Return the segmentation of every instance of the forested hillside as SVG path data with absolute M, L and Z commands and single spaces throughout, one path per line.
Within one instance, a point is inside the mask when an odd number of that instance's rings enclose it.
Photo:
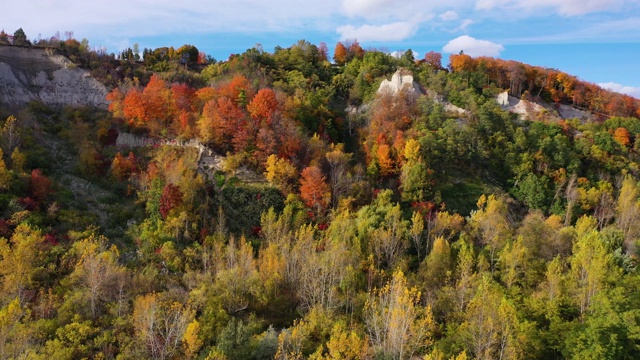
M 22 107 L 0 105 L 0 359 L 512 359 L 632 359 L 640 356 L 640 274 L 637 263 L 640 241 L 640 100 L 608 91 L 563 72 L 499 59 L 454 54 L 447 65 L 435 51 L 417 60 L 409 50 L 398 59 L 375 49 L 364 50 L 357 42 L 338 43 L 330 59 L 326 45 L 302 41 L 270 53 L 257 46 L 219 63 L 190 44 L 180 48 L 128 49 L 117 56 L 89 50 L 86 41 L 43 39 L 37 45 L 65 56 L 108 87 L 109 110 L 89 107 L 51 107 L 35 100 Z M 540 109 L 523 116 L 505 111 L 495 99 L 504 91 Z M 396 73 L 416 82 L 398 91 L 378 91 L 381 83 Z M 590 112 L 588 119 L 562 117 L 561 105 Z M 10 43 L 3 30 L 0 43 Z

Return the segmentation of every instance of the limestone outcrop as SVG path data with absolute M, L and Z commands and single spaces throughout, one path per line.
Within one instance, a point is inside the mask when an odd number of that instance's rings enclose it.
M 412 74 L 407 71 L 397 70 L 392 77 L 390 81 L 386 79 L 382 81 L 378 90 L 378 93 L 386 93 L 394 95 L 398 94 L 402 91 L 406 91 L 412 94 L 418 95 L 422 94 L 420 88 L 413 78 Z

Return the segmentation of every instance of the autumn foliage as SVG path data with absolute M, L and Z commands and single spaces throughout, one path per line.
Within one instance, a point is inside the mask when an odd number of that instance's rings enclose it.
M 440 53 L 433 51 L 429 51 L 431 52 L 426 53 L 424 59 L 425 62 L 435 69 L 438 70 L 442 69 L 442 56 Z
M 334 52 L 334 61 L 339 65 L 344 65 L 344 64 L 347 60 L 347 49 L 342 42 L 338 42 L 335 47 Z
M 43 203 L 52 192 L 52 181 L 47 177 L 43 174 L 42 170 L 38 169 L 34 169 L 31 173 L 29 184 L 32 196 L 38 203 Z
M 485 82 L 472 84 L 479 87 L 483 87 L 492 83 L 503 89 L 509 89 L 510 94 L 516 97 L 521 97 L 525 92 L 534 98 L 532 99 L 571 105 L 575 107 L 593 112 L 601 116 L 619 116 L 626 117 L 637 116 L 640 109 L 640 101 L 629 96 L 606 90 L 595 84 L 583 81 L 576 77 L 555 69 L 544 68 L 521 63 L 488 57 L 480 57 L 474 58 L 465 54 L 454 54 L 450 56 L 449 69 L 455 73 L 460 73 L 469 78 L 472 73 L 481 71 Z
M 263 121 L 270 125 L 273 117 L 278 109 L 279 105 L 276 95 L 272 89 L 261 89 L 247 106 L 247 110 L 253 119 L 258 122 Z
M 330 198 L 330 190 L 325 177 L 320 169 L 315 166 L 311 166 L 304 169 L 301 174 L 300 185 L 300 195 L 302 199 L 308 207 L 313 209 L 317 212 L 320 212 L 324 210 L 328 207 Z
M 166 219 L 170 212 L 172 210 L 177 207 L 181 204 L 183 199 L 183 195 L 179 187 L 170 183 L 164 186 L 160 200 L 160 206 L 159 210 L 161 215 L 163 219 Z
M 122 181 L 129 177 L 138 170 L 137 160 L 133 152 L 129 152 L 128 156 L 124 157 L 119 151 L 114 158 L 112 162 L 111 169 L 113 174 L 117 180 Z

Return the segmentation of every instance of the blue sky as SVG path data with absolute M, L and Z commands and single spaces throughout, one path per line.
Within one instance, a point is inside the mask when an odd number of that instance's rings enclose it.
M 21 26 L 30 38 L 49 37 L 56 32 L 73 31 L 76 39 L 87 38 L 93 46 L 106 47 L 109 52 L 115 52 L 138 43 L 140 48 L 192 44 L 218 59 L 225 59 L 232 53 L 240 53 L 258 43 L 271 52 L 276 44 L 286 48 L 301 38 L 317 44 L 323 40 L 331 51 L 338 40 L 357 39 L 363 47 L 399 51 L 411 49 L 421 57 L 430 50 L 442 52 L 444 56 L 463 50 L 472 56 L 485 55 L 520 61 L 534 65 L 556 68 L 593 83 L 640 98 L 640 0 L 401 0 L 324 0 L 311 2 L 291 0 L 118 0 L 102 1 L 80 0 L 26 0 L 6 2 L 0 15 L 0 27 L 11 33 Z

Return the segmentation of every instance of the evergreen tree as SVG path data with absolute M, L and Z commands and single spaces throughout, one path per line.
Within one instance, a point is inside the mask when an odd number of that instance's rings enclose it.
M 13 44 L 19 46 L 30 46 L 31 44 L 22 28 L 20 28 L 14 32 L 14 37 Z

